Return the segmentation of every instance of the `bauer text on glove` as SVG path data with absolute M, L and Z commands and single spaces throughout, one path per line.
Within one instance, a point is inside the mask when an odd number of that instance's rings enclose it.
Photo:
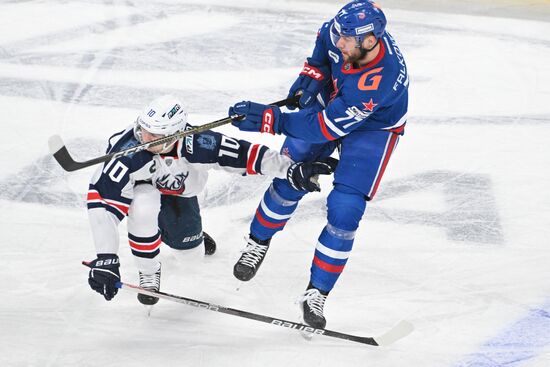
M 120 265 L 118 256 L 115 254 L 98 254 L 98 258 L 90 262 L 83 263 L 90 268 L 88 283 L 92 289 L 104 296 L 107 301 L 111 300 L 118 292 L 118 289 L 115 284 L 120 281 L 120 274 L 119 269 Z

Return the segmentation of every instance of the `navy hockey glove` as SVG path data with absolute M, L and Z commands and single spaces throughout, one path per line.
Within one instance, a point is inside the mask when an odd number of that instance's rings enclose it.
M 280 107 L 260 104 L 249 101 L 244 101 L 236 104 L 232 107 L 229 108 L 228 115 L 231 117 L 235 115 L 239 115 L 242 117 L 233 119 L 232 124 L 243 131 L 258 131 L 264 133 L 279 134 L 281 133 L 280 120 L 281 113 L 279 108 Z
M 294 110 L 297 107 L 301 109 L 311 106 L 314 102 L 317 95 L 326 84 L 330 75 L 330 68 L 316 63 L 309 58 L 307 63 L 305 61 L 303 69 L 298 77 L 289 90 L 288 99 L 300 94 L 300 98 L 297 105 L 286 105 L 290 110 Z
M 120 276 L 119 269 L 120 265 L 118 256 L 115 254 L 98 254 L 98 258 L 90 262 L 83 262 L 83 264 L 91 268 L 88 281 L 91 288 L 104 296 L 107 301 L 111 300 L 118 292 L 118 289 L 115 284 L 120 281 Z
M 332 174 L 336 168 L 338 160 L 330 157 L 323 161 L 305 162 L 300 162 L 292 164 L 287 171 L 287 179 L 293 188 L 300 191 L 305 190 L 311 192 L 316 191 L 320 191 L 320 187 L 318 181 L 318 177 L 320 174 L 327 175 Z

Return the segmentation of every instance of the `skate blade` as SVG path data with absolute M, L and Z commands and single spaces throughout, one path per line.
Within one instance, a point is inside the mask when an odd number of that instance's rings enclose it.
M 303 331 L 299 331 L 300 334 L 305 340 L 310 341 L 313 339 L 314 334 L 310 332 Z
M 236 291 L 240 291 L 240 290 L 242 286 L 245 282 L 241 281 L 242 280 L 237 280 L 237 285 L 236 283 L 235 289 Z
M 152 316 L 151 315 L 152 309 L 153 309 L 153 305 L 143 305 L 145 308 L 147 318 L 148 317 Z
M 305 340 L 310 341 L 313 339 L 313 333 L 304 330 L 300 330 L 299 332 L 300 334 Z M 297 319 L 299 319 L 301 324 L 308 326 L 303 317 L 303 308 L 301 304 L 299 305 L 300 313 Z

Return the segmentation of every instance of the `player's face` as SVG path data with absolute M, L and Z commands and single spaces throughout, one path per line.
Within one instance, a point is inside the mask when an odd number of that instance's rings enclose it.
M 359 60 L 361 54 L 357 46 L 357 42 L 355 37 L 341 36 L 337 42 L 336 46 L 341 52 L 344 58 L 344 62 L 355 62 Z
M 143 143 L 145 143 L 162 138 L 165 135 L 157 134 L 153 134 L 144 129 L 141 129 L 141 138 Z M 156 154 L 165 153 L 174 144 L 168 144 L 164 143 L 166 144 L 162 144 L 150 147 L 147 150 L 152 153 Z

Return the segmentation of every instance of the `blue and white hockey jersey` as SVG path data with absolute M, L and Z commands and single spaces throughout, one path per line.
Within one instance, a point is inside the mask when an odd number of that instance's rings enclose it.
M 118 223 L 128 215 L 132 201 L 135 186 L 140 183 L 152 183 L 161 193 L 186 197 L 196 196 L 202 191 L 206 183 L 209 169 L 221 169 L 244 175 L 264 174 L 285 179 L 288 167 L 293 163 L 291 159 L 265 146 L 235 139 L 213 131 L 208 131 L 179 139 L 171 153 L 167 155 L 154 154 L 147 151 L 142 151 L 107 162 L 98 168 L 91 180 L 87 197 L 87 204 L 94 241 L 98 253 L 116 253 L 118 249 Z M 133 125 L 109 138 L 107 153 L 121 151 L 141 143 L 134 137 Z M 153 217 L 156 221 L 156 212 Z
M 309 60 L 311 64 L 330 66 L 331 72 L 331 84 L 328 89 L 319 95 L 319 108 L 308 108 L 296 113 L 281 113 L 283 134 L 312 142 L 324 142 L 338 139 L 355 130 L 387 130 L 402 134 L 407 117 L 409 79 L 404 58 L 391 35 L 385 31 L 380 41 L 380 51 L 376 58 L 363 67 L 355 68 L 352 64 L 345 62 L 340 51 L 332 41 L 330 35 L 330 28 L 334 20 L 321 26 L 312 56 Z

